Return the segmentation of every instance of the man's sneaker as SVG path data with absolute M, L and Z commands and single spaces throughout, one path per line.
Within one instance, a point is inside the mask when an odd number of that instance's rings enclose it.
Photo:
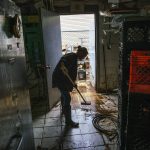
M 66 126 L 69 127 L 74 128 L 78 128 L 79 127 L 79 123 L 73 122 L 75 121 L 69 121 L 71 122 L 66 122 Z

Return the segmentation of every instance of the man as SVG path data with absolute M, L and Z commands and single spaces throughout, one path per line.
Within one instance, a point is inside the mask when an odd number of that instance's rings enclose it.
M 57 87 L 60 91 L 61 92 L 61 96 L 62 112 L 64 113 L 65 117 L 65 122 L 67 126 L 72 127 L 78 127 L 79 125 L 80 124 L 73 121 L 72 122 L 71 115 L 71 104 L 70 106 L 71 98 L 70 93 L 73 89 L 74 85 L 76 85 L 75 83 L 77 75 L 77 60 L 81 60 L 85 58 L 86 57 L 88 53 L 86 48 L 84 47 L 78 46 L 77 52 L 75 53 L 70 53 L 66 54 L 61 58 L 56 67 L 54 70 L 52 78 L 53 83 L 53 87 Z M 68 76 L 70 77 L 73 82 L 73 83 L 69 80 Z

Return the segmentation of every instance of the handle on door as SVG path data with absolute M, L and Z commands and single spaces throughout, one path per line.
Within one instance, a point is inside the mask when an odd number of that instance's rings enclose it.
M 50 69 L 52 67 L 50 65 L 46 65 L 45 68 L 46 69 Z
M 13 58 L 9 58 L 8 61 L 8 63 L 13 64 L 14 64 L 16 60 L 13 56 Z
M 50 69 L 52 67 L 50 65 L 46 65 L 38 64 L 37 67 L 39 68 L 46 69 Z

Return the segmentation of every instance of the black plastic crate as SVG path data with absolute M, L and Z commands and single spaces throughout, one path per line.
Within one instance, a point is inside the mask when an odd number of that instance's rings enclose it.
M 131 135 L 129 139 L 128 140 L 128 144 L 127 142 L 126 149 L 129 150 L 150 150 L 150 141 L 149 137 L 148 137 L 134 133 L 132 133 L 132 137 Z
M 133 110 L 129 110 L 129 102 L 130 98 L 128 97 L 129 89 L 129 84 L 130 56 L 132 50 L 136 49 L 141 50 L 141 51 L 146 49 L 150 51 L 150 20 L 147 18 L 136 17 L 132 17 L 130 18 L 125 18 L 124 22 L 122 24 L 121 33 L 121 37 L 119 61 L 119 80 L 120 82 L 119 87 L 120 93 L 118 111 L 119 111 L 119 115 L 118 127 L 120 131 L 120 136 L 119 134 L 120 140 L 120 149 L 123 150 L 126 148 L 128 150 L 130 146 L 127 147 L 129 141 L 127 137 L 128 133 L 127 126 L 130 127 L 131 123 L 133 125 L 137 123 L 134 118 L 134 115 L 137 116 L 137 120 L 139 120 L 138 118 L 140 113 L 137 113 L 140 108 L 132 106 L 137 108 L 137 112 L 129 112 Z M 144 149 L 140 149 L 138 150 L 142 150 Z M 133 127 L 129 128 L 132 129 L 132 128 Z
M 128 113 L 128 117 L 127 122 L 128 120 L 127 129 L 127 139 L 129 135 L 130 136 L 132 131 L 134 131 L 138 133 L 142 134 L 150 138 L 150 129 L 149 131 L 150 123 L 150 95 L 140 94 L 135 94 L 129 93 L 129 98 Z M 149 142 L 150 144 L 150 141 Z
M 126 149 L 129 150 L 150 150 L 150 129 L 149 131 L 150 123 L 150 95 L 134 93 L 129 93 L 128 106 L 128 113 L 127 124 L 126 131 L 127 129 L 126 144 Z

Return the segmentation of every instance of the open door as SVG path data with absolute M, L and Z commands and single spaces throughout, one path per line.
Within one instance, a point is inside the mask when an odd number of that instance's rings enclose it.
M 45 63 L 47 82 L 47 90 L 50 108 L 52 108 L 56 103 L 59 99 L 60 98 L 60 94 L 57 88 L 52 88 L 52 74 L 55 67 L 59 60 L 62 55 L 61 48 L 61 34 L 60 21 L 60 17 L 53 12 L 48 11 L 43 9 L 41 9 L 41 19 L 43 36 L 43 40 L 45 56 Z

